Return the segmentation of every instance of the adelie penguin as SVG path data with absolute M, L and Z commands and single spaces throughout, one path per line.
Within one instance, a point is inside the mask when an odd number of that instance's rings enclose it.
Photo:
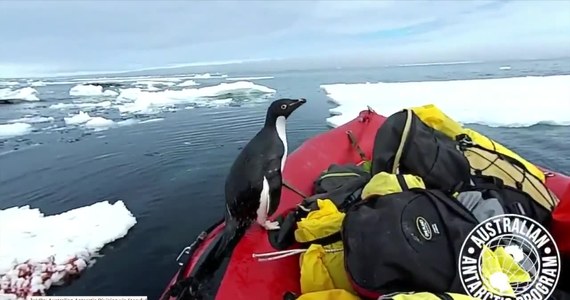
M 268 219 L 277 209 L 280 202 L 282 183 L 282 173 L 286 162 L 288 151 L 288 146 L 286 134 L 286 120 L 291 114 L 306 102 L 306 99 L 280 99 L 272 102 L 267 111 L 264 127 L 247 143 L 235 160 L 226 179 L 225 188 L 226 207 L 225 218 L 225 228 L 218 251 L 223 251 L 231 240 L 235 238 L 238 230 L 242 231 L 255 221 L 267 230 L 279 229 L 278 222 L 272 222 Z
M 208 254 L 201 257 L 198 261 L 191 275 L 195 284 L 201 285 L 206 278 L 212 276 L 211 272 L 215 270 L 227 252 L 232 249 L 251 224 L 256 222 L 267 230 L 279 229 L 278 222 L 272 222 L 268 219 L 278 208 L 280 201 L 282 185 L 282 173 L 286 162 L 288 151 L 286 132 L 286 120 L 292 113 L 305 103 L 306 99 L 278 99 L 271 103 L 267 110 L 264 127 L 247 143 L 235 160 L 226 179 L 225 188 L 225 226 L 223 231 L 212 244 Z M 196 287 L 192 293 L 197 293 L 200 287 Z
M 306 99 L 280 99 L 273 102 L 268 108 L 264 126 L 250 141 L 243 149 L 234 162 L 226 179 L 225 189 L 226 201 L 226 223 L 233 222 L 239 227 L 247 226 L 254 221 L 268 230 L 279 229 L 277 222 L 272 222 L 267 219 L 276 211 L 280 201 L 282 182 L 282 173 L 287 159 L 288 147 L 286 132 L 286 120 L 293 112 L 305 103 Z

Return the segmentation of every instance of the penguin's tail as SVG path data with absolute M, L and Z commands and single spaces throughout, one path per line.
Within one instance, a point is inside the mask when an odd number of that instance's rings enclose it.
M 232 252 L 233 249 L 245 231 L 241 227 L 237 221 L 232 218 L 227 218 L 225 224 L 223 231 L 214 239 L 209 247 L 209 251 L 204 252 L 203 257 L 199 258 L 194 270 L 193 275 L 199 281 L 203 280 L 212 275 L 224 260 L 228 254 Z
M 236 220 L 232 218 L 225 219 L 226 220 L 224 229 L 220 236 L 220 238 L 217 242 L 217 244 L 213 250 L 216 260 L 220 260 L 227 254 L 231 252 L 243 234 L 244 230 L 240 228 L 239 224 Z

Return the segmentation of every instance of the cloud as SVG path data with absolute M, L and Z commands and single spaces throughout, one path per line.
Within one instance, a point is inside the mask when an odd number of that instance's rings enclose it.
M 21 73 L 125 70 L 195 62 L 269 58 L 281 58 L 316 55 L 363 54 L 391 57 L 399 53 L 406 56 L 399 59 L 431 61 L 449 57 L 465 59 L 491 59 L 507 55 L 543 57 L 570 53 L 570 1 L 304 1 L 62 1 L 28 1 L 0 1 L 0 35 L 3 41 L 0 51 L 0 77 Z

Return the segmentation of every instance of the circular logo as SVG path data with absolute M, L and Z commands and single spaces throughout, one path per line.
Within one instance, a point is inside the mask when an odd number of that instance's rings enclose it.
M 560 257 L 556 243 L 547 230 L 539 223 L 525 216 L 506 214 L 490 218 L 479 224 L 469 233 L 460 250 L 458 264 L 461 284 L 469 296 L 481 299 L 507 299 L 536 300 L 549 299 L 558 282 L 560 271 Z
M 432 231 L 430 225 L 425 218 L 421 217 L 417 217 L 416 220 L 416 225 L 419 232 L 426 240 L 431 240 L 432 236 Z

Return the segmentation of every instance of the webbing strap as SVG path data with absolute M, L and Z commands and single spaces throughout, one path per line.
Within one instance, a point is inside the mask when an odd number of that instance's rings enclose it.
M 476 155 L 485 160 L 489 162 L 488 168 L 494 166 L 499 169 L 514 182 L 516 186 L 519 190 L 523 190 L 523 182 L 526 181 L 547 201 L 547 203 L 543 203 L 537 200 L 537 202 L 549 210 L 552 210 L 558 204 L 558 200 L 553 194 L 549 193 L 548 187 L 538 178 L 533 174 L 526 169 L 526 167 L 516 160 L 509 157 L 488 149 L 486 149 L 480 146 L 473 146 L 476 148 L 497 155 L 497 159 L 491 160 L 476 152 L 470 151 L 473 155 Z M 521 169 L 523 180 L 522 182 L 517 180 L 512 174 L 500 167 L 495 163 L 498 159 L 502 159 Z M 529 180 L 528 176 L 532 176 L 543 188 L 546 193 L 546 195 L 535 185 L 533 181 Z M 477 175 L 482 175 L 482 172 L 487 169 L 479 170 L 473 169 Z
M 399 146 L 396 153 L 392 170 L 392 174 L 396 174 L 398 173 L 399 165 L 403 151 L 404 146 L 405 142 L 406 141 L 410 130 L 412 118 L 412 113 L 410 109 L 406 109 L 407 115 L 405 125 L 402 134 Z
M 435 293 L 434 295 L 443 300 L 453 300 L 453 297 L 447 293 Z
M 486 148 L 474 143 L 468 135 L 464 134 L 459 134 L 456 138 L 460 145 L 460 147 L 464 152 L 470 148 L 475 148 L 497 156 L 495 160 L 490 160 L 482 155 L 474 151 L 469 151 L 473 154 L 476 155 L 490 163 L 488 167 L 489 168 L 494 165 L 512 179 L 518 189 L 523 191 L 523 184 L 526 180 L 548 203 L 537 202 L 550 211 L 557 205 L 559 201 L 556 196 L 549 192 L 549 189 L 543 181 L 532 173 L 524 164 L 517 160 L 496 150 L 497 148 L 494 142 L 489 137 L 488 140 L 493 146 L 493 150 Z M 496 161 L 501 159 L 519 168 L 522 173 L 523 181 L 519 181 L 505 170 L 497 166 Z M 546 192 L 546 195 L 532 182 L 528 176 L 530 176 L 536 180 L 543 187 Z M 476 175 L 482 175 L 482 172 L 487 169 L 479 170 L 472 168 Z
M 398 182 L 403 192 L 409 190 L 409 186 L 407 184 L 403 175 L 401 174 L 395 174 Z
M 301 191 L 292 185 L 288 183 L 284 178 L 282 181 L 282 185 L 289 189 L 298 195 L 304 198 L 305 198 L 309 197 L 306 195 Z
M 300 243 L 303 247 L 307 247 L 307 248 L 312 244 L 318 244 L 322 246 L 324 246 L 329 245 L 342 240 L 341 234 L 339 230 L 336 232 L 327 236 L 313 240 L 301 243 Z
M 499 152 L 495 150 L 488 149 L 477 144 L 473 144 L 466 147 L 468 147 L 478 148 L 478 149 L 493 153 L 493 154 L 497 155 L 499 159 L 502 159 L 522 169 L 523 172 L 526 173 L 532 174 L 527 168 L 526 166 L 519 161 L 511 157 Z M 492 143 L 494 149 L 495 148 L 496 150 L 496 147 L 494 143 Z
M 362 161 L 366 161 L 367 160 L 366 156 L 364 152 L 359 145 L 358 141 L 351 130 L 347 130 L 346 133 L 353 147 L 358 153 Z

